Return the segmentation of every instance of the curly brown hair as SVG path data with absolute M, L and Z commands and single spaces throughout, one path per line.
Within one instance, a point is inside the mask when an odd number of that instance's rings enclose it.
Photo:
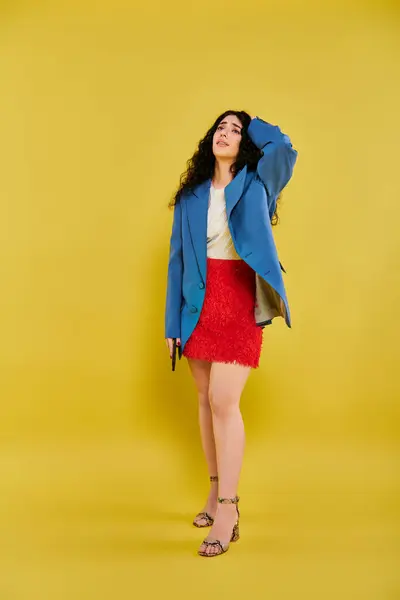
M 235 161 L 230 168 L 233 178 L 246 164 L 249 170 L 256 170 L 258 162 L 264 153 L 253 143 L 247 132 L 252 117 L 245 111 L 240 111 L 228 110 L 217 117 L 214 123 L 200 141 L 197 149 L 194 154 L 187 162 L 187 169 L 180 177 L 180 182 L 177 190 L 174 194 L 168 206 L 171 207 L 178 203 L 182 194 L 187 191 L 192 191 L 197 185 L 214 176 L 215 162 L 215 157 L 212 150 L 213 144 L 213 136 L 220 122 L 228 115 L 235 115 L 240 121 L 243 127 L 242 132 L 242 137 L 240 142 L 238 154 Z M 271 225 L 276 225 L 279 221 L 277 209 L 278 202 L 281 197 L 280 193 L 276 202 L 276 207 L 273 215 L 271 219 Z

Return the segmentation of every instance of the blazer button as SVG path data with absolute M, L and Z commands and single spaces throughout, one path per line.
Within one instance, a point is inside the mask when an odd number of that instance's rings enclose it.
M 190 307 L 190 312 L 192 313 L 196 313 L 198 309 L 196 309 L 198 308 L 192 305 L 191 309 Z
M 205 285 L 204 287 L 204 283 L 201 282 L 199 285 L 200 290 L 201 289 L 204 289 Z

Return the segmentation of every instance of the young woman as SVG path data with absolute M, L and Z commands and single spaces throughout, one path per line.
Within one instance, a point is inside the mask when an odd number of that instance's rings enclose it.
M 203 511 L 194 518 L 196 527 L 212 526 L 209 536 L 205 538 L 198 551 L 201 556 L 212 557 L 226 552 L 230 542 L 239 539 L 239 515 L 237 491 L 244 449 L 245 434 L 240 408 L 240 398 L 251 369 L 258 367 L 262 343 L 263 328 L 280 315 L 291 328 L 290 315 L 282 274 L 283 267 L 278 259 L 271 226 L 277 223 L 277 202 L 280 193 L 291 177 L 297 154 L 287 136 L 279 128 L 243 111 L 227 111 L 219 116 L 199 144 L 171 204 L 174 208 L 168 271 L 165 318 L 165 336 L 171 357 L 174 339 L 187 360 L 198 392 L 200 433 L 211 483 L 211 488 Z

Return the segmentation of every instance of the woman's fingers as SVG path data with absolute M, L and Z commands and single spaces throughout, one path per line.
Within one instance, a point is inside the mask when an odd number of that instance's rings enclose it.
M 172 358 L 173 344 L 173 339 L 171 338 L 166 338 L 167 348 L 168 346 L 170 358 Z
M 173 338 L 166 338 L 166 342 L 168 350 L 169 350 L 170 358 L 172 358 L 173 346 Z M 179 338 L 177 338 L 177 345 L 180 346 L 181 344 L 181 339 Z

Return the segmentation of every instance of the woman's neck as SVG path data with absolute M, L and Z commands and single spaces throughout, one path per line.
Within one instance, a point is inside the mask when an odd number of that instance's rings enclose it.
M 217 160 L 215 164 L 214 173 L 212 179 L 212 183 L 215 188 L 222 188 L 226 186 L 231 182 L 233 178 L 230 169 L 231 165 L 233 164 L 232 161 L 219 161 Z

